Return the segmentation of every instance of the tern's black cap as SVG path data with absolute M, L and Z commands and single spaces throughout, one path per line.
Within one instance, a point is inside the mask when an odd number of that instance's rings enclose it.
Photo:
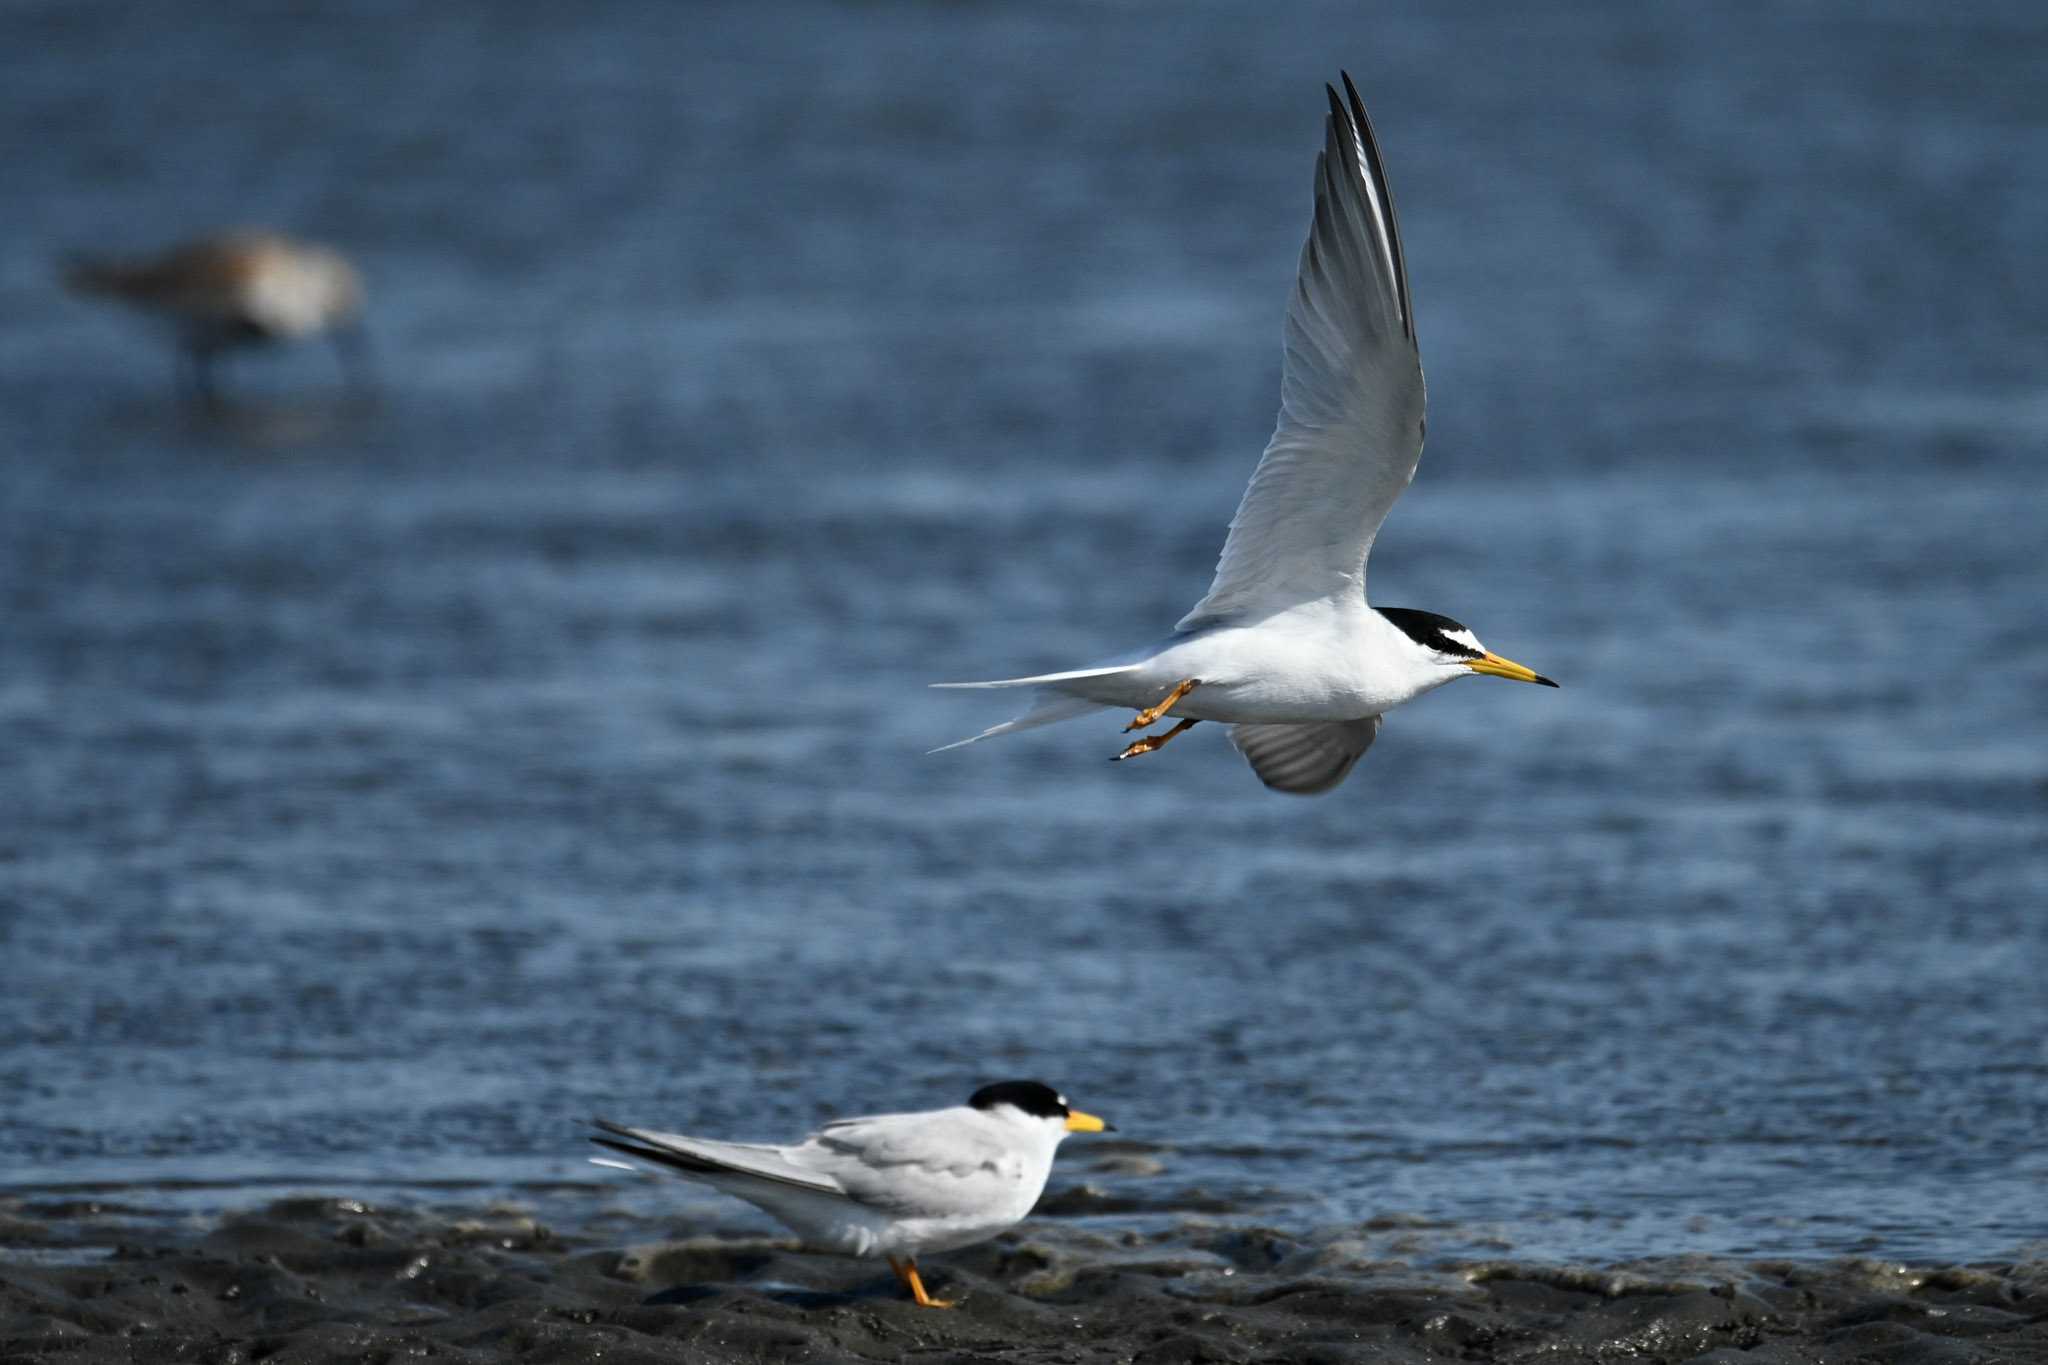
M 1462 640 L 1452 638 L 1453 632 L 1470 634 L 1469 628 L 1450 618 L 1432 612 L 1403 608 L 1376 608 L 1380 614 L 1391 622 L 1413 641 L 1424 648 L 1461 657 L 1480 658 L 1483 652 Z
M 1042 1082 L 1022 1080 L 996 1083 L 985 1086 L 975 1092 L 968 1102 L 971 1108 L 986 1110 L 1001 1104 L 1009 1104 L 1029 1116 L 1043 1118 L 1066 1118 L 1071 1111 L 1063 1096 Z

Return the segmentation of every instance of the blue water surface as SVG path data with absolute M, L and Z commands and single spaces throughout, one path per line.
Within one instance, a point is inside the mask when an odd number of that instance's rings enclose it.
M 566 1213 L 630 1196 L 582 1163 L 588 1114 L 741 1137 L 790 1135 L 829 1113 L 953 1103 L 988 1078 L 1046 1076 L 1156 1160 L 1100 1168 L 1073 1142 L 1054 1185 L 1091 1187 L 1109 1225 L 1201 1218 L 1411 1228 L 1405 1255 L 1607 1259 L 1659 1253 L 1979 1259 L 2037 1253 L 2048 1234 L 2048 675 L 2047 316 L 2048 10 L 2025 4 L 1496 5 L 123 5 L 30 0 L 0 23 L 0 1121 L 0 1188 L 87 1186 L 232 1206 L 279 1186 L 554 1199 Z M 1163 632 L 1200 593 L 1277 401 L 1279 320 L 1305 226 L 1326 81 L 1344 67 L 1373 109 L 1400 205 L 1431 395 L 1429 451 L 1373 555 L 1374 600 L 1447 612 L 1564 688 L 1463 682 L 1396 714 L 1348 785 L 1316 801 L 1266 792 L 1209 726 L 1146 761 L 1111 766 L 1120 717 L 924 756 L 1006 715 L 1005 698 L 925 692 L 926 682 L 1078 666 Z M 358 399 L 319 346 L 237 362 L 218 412 L 181 400 L 170 354 L 136 320 L 62 293 L 53 266 L 70 249 L 138 250 L 241 222 L 336 242 L 366 270 L 381 391 Z M 680 1185 L 651 1217 L 748 1218 Z

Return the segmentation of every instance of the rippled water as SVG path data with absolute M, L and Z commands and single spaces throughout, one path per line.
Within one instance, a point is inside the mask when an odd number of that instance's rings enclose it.
M 109 1182 L 226 1205 L 289 1185 L 507 1192 L 593 1209 L 646 1197 L 585 1168 L 577 1122 L 592 1112 L 738 1136 L 778 1136 L 834 1111 L 951 1103 L 985 1078 L 1042 1074 L 1115 1121 L 1164 1174 L 1097 1169 L 1075 1141 L 1055 1185 L 1109 1222 L 1197 1216 L 1402 1228 L 1402 1254 L 2002 1256 L 2048 1235 L 2048 948 L 2042 455 L 2048 443 L 2044 12 L 2013 3 L 1944 16 L 1906 4 L 1696 10 L 944 6 L 511 7 L 8 6 L 0 50 L 0 595 L 0 1183 L 15 1190 Z M 1268 794 L 1208 727 L 1154 759 L 1112 767 L 1113 718 L 925 757 L 1007 712 L 923 684 L 1076 665 L 1162 631 L 1199 593 L 1274 409 L 1280 310 L 1303 228 L 1325 80 L 1342 64 L 1367 94 L 1401 203 L 1432 400 L 1429 454 L 1374 556 L 1375 599 L 1451 613 L 1565 689 L 1466 682 L 1400 712 L 1347 786 L 1316 802 Z M 355 403 L 318 349 L 240 365 L 226 413 L 188 411 L 145 332 L 57 291 L 50 262 L 76 246 L 140 247 L 247 220 L 343 243 L 370 274 L 382 397 Z M 674 1185 L 675 1218 L 749 1216 Z

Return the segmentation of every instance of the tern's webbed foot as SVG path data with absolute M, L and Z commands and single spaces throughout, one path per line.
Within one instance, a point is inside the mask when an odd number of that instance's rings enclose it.
M 1164 699 L 1154 706 L 1138 712 L 1133 721 L 1124 728 L 1126 733 L 1145 728 L 1155 723 L 1167 715 L 1169 711 L 1199 685 L 1199 679 L 1185 679 L 1175 686 Z
M 1199 723 L 1195 718 L 1183 719 L 1171 729 L 1157 735 L 1147 736 L 1133 742 L 1111 760 L 1120 761 L 1156 751 L 1178 735 Z

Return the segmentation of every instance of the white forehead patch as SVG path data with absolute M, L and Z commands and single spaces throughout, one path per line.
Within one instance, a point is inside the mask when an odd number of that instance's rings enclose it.
M 1464 646 L 1477 654 L 1482 654 L 1486 651 L 1470 630 L 1462 628 L 1442 632 L 1445 639 Z

